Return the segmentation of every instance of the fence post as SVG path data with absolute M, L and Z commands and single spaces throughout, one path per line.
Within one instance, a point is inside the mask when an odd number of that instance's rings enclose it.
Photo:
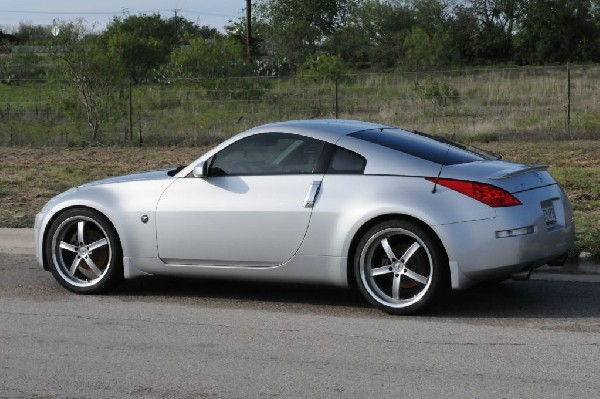
M 570 130 L 571 108 L 571 74 L 570 63 L 567 63 L 567 117 L 566 126 L 567 134 L 570 138 Z
M 139 131 L 139 147 L 142 147 L 143 145 L 142 127 L 141 114 L 139 110 L 138 109 L 137 115 Z
M 129 134 L 130 132 L 129 137 L 131 143 L 133 140 L 133 113 L 132 92 L 132 80 L 133 79 L 129 78 Z
M 339 110 L 338 105 L 338 76 L 336 73 L 335 78 L 335 119 L 338 119 Z

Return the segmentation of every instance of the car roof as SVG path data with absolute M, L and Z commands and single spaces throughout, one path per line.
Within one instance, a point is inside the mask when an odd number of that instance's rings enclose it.
M 353 120 L 335 119 L 311 119 L 309 120 L 295 120 L 271 123 L 259 126 L 249 130 L 248 133 L 263 133 L 268 132 L 291 133 L 300 134 L 335 143 L 340 138 L 349 134 L 365 130 L 374 129 L 389 128 L 390 126 L 377 123 L 366 122 Z

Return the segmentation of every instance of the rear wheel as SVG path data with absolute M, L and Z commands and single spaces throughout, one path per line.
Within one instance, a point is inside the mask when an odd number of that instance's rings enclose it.
M 370 229 L 359 242 L 355 258 L 355 275 L 360 291 L 371 304 L 390 314 L 411 314 L 423 309 L 429 305 L 449 287 L 448 268 L 444 252 L 428 231 L 418 224 L 410 221 L 400 220 L 391 220 L 379 224 Z
M 101 213 L 85 208 L 74 208 L 64 212 L 55 219 L 49 229 L 45 244 L 45 254 L 53 275 L 60 284 L 71 291 L 84 294 L 92 294 L 104 292 L 116 286 L 123 279 L 122 264 L 122 254 L 117 235 L 111 223 Z

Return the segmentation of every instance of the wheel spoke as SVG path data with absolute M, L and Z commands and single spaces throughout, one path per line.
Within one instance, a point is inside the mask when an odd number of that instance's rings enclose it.
M 83 267 L 79 268 L 79 270 L 85 277 L 91 280 L 92 280 L 98 277 L 98 276 L 94 274 L 95 273 L 90 270 L 86 268 Z
M 78 223 L 78 227 L 77 238 L 80 245 L 82 245 L 84 242 L 84 221 L 79 221 Z
M 413 271 L 405 267 L 403 273 L 403 274 L 412 279 L 422 284 L 426 284 L 428 282 L 428 278 Z
M 406 264 L 414 254 L 420 247 L 420 245 L 418 242 L 414 242 L 407 250 L 402 256 L 400 260 L 404 264 Z
M 90 252 L 96 249 L 106 245 L 108 244 L 108 242 L 106 238 L 104 238 L 88 245 L 88 249 Z
M 77 253 L 77 248 L 73 245 L 70 244 L 63 241 L 61 241 L 59 245 L 59 247 L 68 251 L 72 252 Z
M 386 255 L 392 263 L 396 261 L 397 259 L 387 239 L 388 238 L 385 238 L 381 240 L 381 244 L 386 254 Z
M 80 263 L 81 259 L 79 256 L 76 256 L 72 263 L 70 268 L 69 270 L 69 274 L 74 277 L 74 275 Z
M 95 275 L 94 277 L 99 277 L 102 273 L 98 268 L 90 256 L 86 256 L 84 259 L 86 263 L 90 268 L 91 270 Z
M 393 272 L 393 269 L 388 265 L 389 266 L 384 266 L 377 268 L 375 268 L 371 269 L 371 276 L 376 276 L 391 273 Z
M 396 274 L 393 279 L 392 291 L 392 295 L 393 299 L 399 300 L 400 298 L 400 286 L 401 274 Z

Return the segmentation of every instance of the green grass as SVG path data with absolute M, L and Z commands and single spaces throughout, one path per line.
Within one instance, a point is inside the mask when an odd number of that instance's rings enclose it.
M 579 140 L 575 141 L 546 141 L 505 143 L 495 142 L 480 145 L 483 148 L 504 154 L 505 159 L 523 163 L 549 165 L 549 170 L 565 190 L 573 206 L 576 228 L 576 243 L 572 253 L 574 255 L 583 252 L 588 252 L 596 259 L 600 260 L 600 141 Z
M 600 73 L 600 66 L 572 67 L 571 90 L 571 124 L 567 131 L 567 107 L 566 69 L 562 67 L 449 71 L 423 73 L 351 74 L 339 77 L 337 92 L 338 114 L 340 118 L 369 120 L 434 133 L 478 137 L 494 136 L 504 140 L 542 138 L 600 138 L 600 115 L 597 111 L 600 95 L 597 77 Z M 218 90 L 208 90 L 208 81 L 174 80 L 168 85 L 146 84 L 133 87 L 133 134 L 135 143 L 140 132 L 148 145 L 202 145 L 259 124 L 286 119 L 335 117 L 336 90 L 334 81 L 297 76 L 281 78 L 234 78 L 220 80 Z M 0 145 L 79 145 L 90 140 L 90 130 L 74 92 L 62 82 L 49 80 L 0 86 Z M 106 145 L 129 145 L 129 107 L 128 86 L 114 88 L 106 100 L 107 106 L 100 130 L 99 141 Z
M 596 258 L 600 258 L 600 167 L 589 167 L 585 168 L 569 167 L 557 167 L 550 170 L 561 183 L 568 194 L 573 205 L 576 223 L 578 240 L 575 249 L 576 252 L 589 252 Z

